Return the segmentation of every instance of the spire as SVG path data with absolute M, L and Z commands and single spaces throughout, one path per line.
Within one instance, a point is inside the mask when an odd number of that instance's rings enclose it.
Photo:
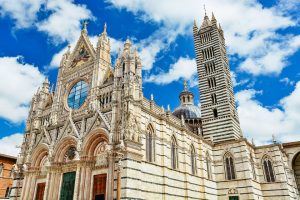
M 204 8 L 205 14 L 204 19 L 201 26 L 201 29 L 205 28 L 209 26 L 211 26 L 211 21 L 210 21 L 208 16 L 207 15 L 205 6 L 204 4 Z

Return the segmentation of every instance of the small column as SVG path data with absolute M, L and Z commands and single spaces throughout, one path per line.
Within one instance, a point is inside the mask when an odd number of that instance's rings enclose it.
M 78 199 L 84 199 L 84 193 L 88 191 L 85 191 L 85 187 L 86 175 L 85 177 L 86 170 L 86 166 L 81 166 L 80 180 L 79 189 Z
M 109 152 L 108 157 L 108 171 L 107 180 L 108 178 L 107 184 L 108 182 L 107 187 L 107 199 L 114 199 L 114 172 L 115 160 L 114 156 L 112 152 Z
M 27 191 L 26 190 L 27 184 L 28 186 L 29 177 L 30 176 L 26 175 L 23 182 L 21 194 L 21 199 L 24 199 L 24 197 Z
M 84 198 L 82 199 L 90 199 L 90 192 L 91 188 L 90 184 L 91 184 L 92 173 L 91 166 L 87 165 L 89 166 L 86 166 L 85 175 L 85 185 L 84 183 L 86 190 L 85 188 L 84 194 Z
M 46 181 L 45 190 L 44 194 L 43 199 L 47 199 L 47 198 L 49 191 L 50 186 L 51 182 L 50 184 L 51 174 L 51 172 L 48 172 L 47 174 Z
M 36 174 L 32 174 L 30 186 L 29 184 L 30 188 L 29 189 L 29 195 L 27 199 L 30 200 L 34 198 L 36 186 Z
M 31 174 L 27 174 L 27 179 L 25 187 L 23 187 L 24 189 L 22 191 L 22 199 L 26 200 L 28 199 L 29 191 L 30 187 L 29 187 L 31 184 L 32 175 Z
M 76 173 L 75 182 L 74 194 L 73 197 L 74 197 L 73 200 L 77 200 L 78 199 L 79 191 L 80 179 L 80 175 L 81 169 L 79 165 L 77 165 Z

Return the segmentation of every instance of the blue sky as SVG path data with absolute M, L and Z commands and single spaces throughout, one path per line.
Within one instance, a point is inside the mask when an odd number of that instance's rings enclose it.
M 0 0 L 0 143 L 0 152 L 16 155 L 15 145 L 20 144 L 31 99 L 45 77 L 49 77 L 51 84 L 56 82 L 57 69 L 62 53 L 66 51 L 68 43 L 74 46 L 79 36 L 83 20 L 89 20 L 88 33 L 93 44 L 103 29 L 103 24 L 107 22 L 107 31 L 111 39 L 113 61 L 115 59 L 118 48 L 122 48 L 124 41 L 129 37 L 137 49 L 142 60 L 143 68 L 143 80 L 144 96 L 149 98 L 152 93 L 157 104 L 166 107 L 169 103 L 173 111 L 179 104 L 178 95 L 183 88 L 183 80 L 188 80 L 190 87 L 196 98 L 195 103 L 199 104 L 194 47 L 192 35 L 192 27 L 194 19 L 200 27 L 204 14 L 203 6 L 205 3 L 207 12 L 210 18 L 212 10 L 224 30 L 229 57 L 241 126 L 244 134 L 250 140 L 254 138 L 256 144 L 264 144 L 269 142 L 273 133 L 280 142 L 300 140 L 300 61 L 300 43 L 299 12 L 300 4 L 298 0 L 281 0 L 267 1 L 245 0 L 236 1 L 228 0 L 159 0 L 95 0 L 91 1 L 53 0 L 20 0 L 13 3 L 9 0 Z

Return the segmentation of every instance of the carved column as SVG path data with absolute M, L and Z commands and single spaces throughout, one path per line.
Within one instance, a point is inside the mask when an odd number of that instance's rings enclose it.
M 114 199 L 114 170 L 115 162 L 115 158 L 112 152 L 109 152 L 108 155 L 108 174 L 107 179 L 108 177 L 107 186 L 107 199 Z
M 79 165 L 77 165 L 76 173 L 75 182 L 74 194 L 74 198 L 72 199 L 76 200 L 78 199 L 79 191 L 79 187 L 81 179 L 80 181 L 80 175 L 81 169 Z
M 86 190 L 85 188 L 84 194 L 84 198 L 82 199 L 88 199 L 86 200 L 90 199 L 91 182 L 92 174 L 91 166 L 87 165 L 89 166 L 86 166 L 85 173 L 85 185 L 84 183 Z
M 26 175 L 23 182 L 22 190 L 21 195 L 21 199 L 24 199 L 26 192 L 27 194 L 26 188 L 28 184 L 29 178 L 29 177 L 30 176 Z
M 79 190 L 78 199 L 81 200 L 79 199 L 84 199 L 84 193 L 88 191 L 85 191 L 85 187 L 86 175 L 85 177 L 86 170 L 86 166 L 81 166 L 80 179 Z
M 47 198 L 49 191 L 50 186 L 51 182 L 50 184 L 51 174 L 51 172 L 48 172 L 46 178 L 45 192 L 44 193 L 43 199 L 47 199 Z

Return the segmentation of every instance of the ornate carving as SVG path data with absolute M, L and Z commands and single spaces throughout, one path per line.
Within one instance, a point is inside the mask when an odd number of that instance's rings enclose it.
M 82 44 L 76 56 L 73 60 L 72 65 L 71 63 L 71 67 L 74 67 L 78 65 L 79 63 L 89 61 L 87 60 L 91 57 L 90 56 L 84 45 Z
M 228 194 L 238 194 L 238 190 L 236 188 L 232 188 L 228 190 Z

